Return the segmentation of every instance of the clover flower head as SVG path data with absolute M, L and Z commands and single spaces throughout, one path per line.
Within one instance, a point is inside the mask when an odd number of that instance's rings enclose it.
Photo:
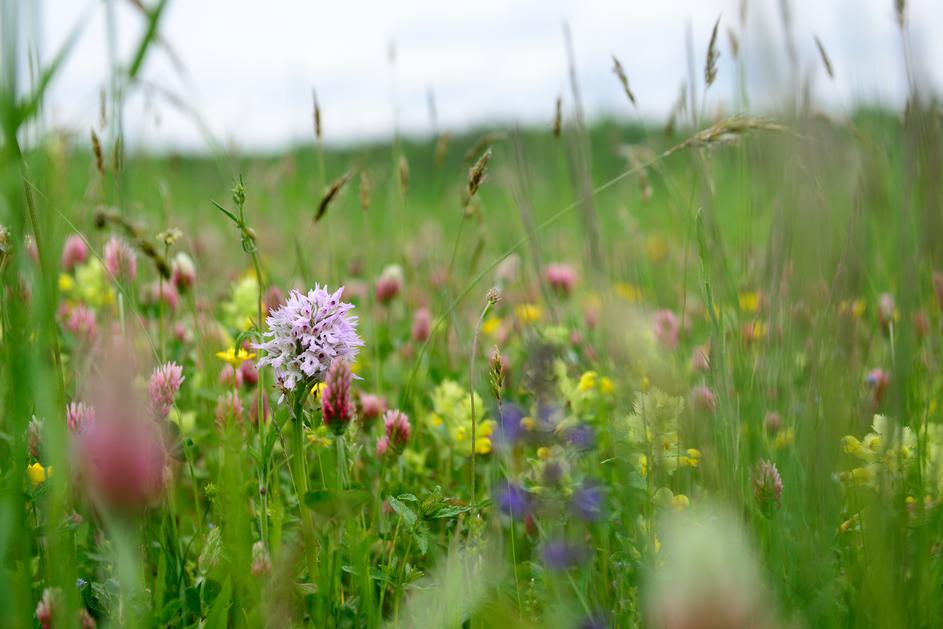
M 106 244 L 104 250 L 104 259 L 105 265 L 108 271 L 113 277 L 123 279 L 129 281 L 135 281 L 137 270 L 137 263 L 136 254 L 129 244 L 119 237 L 113 236 Z
M 390 409 L 385 412 L 384 417 L 384 427 L 389 443 L 397 453 L 401 453 L 405 447 L 411 434 L 411 425 L 407 415 L 400 410 Z
M 81 401 L 72 401 L 66 408 L 66 415 L 67 423 L 71 432 L 78 434 L 95 422 L 96 414 L 95 408 Z
M 357 317 L 349 314 L 354 305 L 341 301 L 343 287 L 332 293 L 319 285 L 306 294 L 293 290 L 284 305 L 273 311 L 266 319 L 269 329 L 264 335 L 266 341 L 253 347 L 264 352 L 264 356 L 259 360 L 258 366 L 271 365 L 275 372 L 276 384 L 283 394 L 279 401 L 284 401 L 284 393 L 294 390 L 299 384 L 304 385 L 312 381 L 321 381 L 335 358 L 341 358 L 352 364 L 363 342 L 356 332 Z
M 175 397 L 184 379 L 181 366 L 173 362 L 168 362 L 156 368 L 149 379 L 148 388 L 152 411 L 155 416 L 162 419 L 168 415 L 174 403 Z
M 349 364 L 342 356 L 334 359 L 326 375 L 324 388 L 321 394 L 321 401 L 323 421 L 335 434 L 339 435 L 343 433 L 354 416 L 354 408 L 350 399 L 350 389 L 352 374 Z

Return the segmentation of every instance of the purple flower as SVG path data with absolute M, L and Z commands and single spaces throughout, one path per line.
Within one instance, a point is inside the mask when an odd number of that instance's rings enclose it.
M 520 421 L 525 415 L 524 411 L 520 406 L 510 403 L 500 406 L 499 423 L 499 431 L 503 441 L 509 444 L 514 444 L 522 437 L 522 431 Z
M 563 540 L 554 540 L 544 544 L 541 549 L 541 555 L 544 562 L 548 569 L 553 570 L 565 570 L 583 563 L 587 558 L 587 553 L 584 546 L 575 544 L 571 544 Z
M 498 490 L 497 495 L 497 500 L 500 510 L 507 515 L 515 519 L 522 519 L 531 512 L 531 503 L 529 494 L 520 486 L 506 481 Z
M 596 439 L 595 432 L 592 427 L 586 424 L 581 424 L 568 432 L 567 436 L 567 440 L 577 451 L 587 451 L 595 448 Z
M 342 358 L 349 363 L 353 362 L 363 342 L 356 332 L 357 317 L 348 314 L 354 305 L 341 301 L 343 286 L 333 293 L 318 285 L 306 294 L 293 290 L 284 305 L 273 311 L 266 319 L 269 329 L 263 336 L 270 340 L 253 346 L 265 353 L 259 361 L 258 366 L 271 365 L 275 372 L 276 383 L 283 393 L 280 402 L 284 400 L 284 393 L 293 390 L 300 384 L 304 386 L 313 381 L 320 381 L 335 358 Z
M 590 522 L 598 521 L 602 517 L 604 498 L 603 489 L 598 482 L 592 479 L 586 479 L 579 488 L 575 490 L 571 498 L 571 508 L 576 515 L 585 521 Z

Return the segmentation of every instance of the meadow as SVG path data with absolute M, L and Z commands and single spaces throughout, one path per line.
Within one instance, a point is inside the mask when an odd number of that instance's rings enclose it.
M 321 112 L 313 110 L 311 142 L 271 155 L 236 155 L 216 145 L 207 155 L 154 155 L 124 150 L 121 101 L 154 43 L 161 11 L 155 10 L 138 52 L 124 67 L 88 137 L 33 126 L 55 64 L 28 90 L 16 85 L 16 64 L 5 58 L 0 206 L 0 399 L 0 627 L 378 627 L 936 627 L 943 621 L 943 415 L 940 405 L 943 309 L 942 109 L 915 84 L 902 111 L 861 108 L 849 115 L 825 114 L 801 91 L 764 116 L 750 114 L 743 92 L 731 114 L 702 105 L 716 74 L 716 36 L 675 110 L 656 123 L 634 115 L 635 96 L 617 63 L 613 80 L 628 96 L 618 119 L 585 121 L 573 93 L 548 106 L 547 123 L 346 147 L 322 143 Z M 832 74 L 825 49 L 815 75 Z

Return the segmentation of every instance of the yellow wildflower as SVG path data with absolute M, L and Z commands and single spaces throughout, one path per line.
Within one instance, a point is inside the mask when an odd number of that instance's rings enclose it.
M 628 302 L 633 304 L 642 301 L 642 293 L 638 286 L 625 282 L 617 282 L 614 287 L 617 294 Z
M 542 316 L 542 310 L 538 304 L 520 304 L 515 309 L 515 314 L 519 321 L 525 324 L 528 324 L 536 322 L 540 320 Z
M 755 313 L 759 310 L 761 301 L 760 293 L 755 291 L 751 291 L 749 292 L 744 292 L 739 294 L 739 306 L 741 311 L 748 313 Z
M 44 468 L 39 462 L 35 462 L 27 467 L 27 475 L 30 481 L 34 486 L 42 484 L 48 477 L 52 475 L 52 467 Z
M 550 458 L 551 454 L 551 449 L 545 446 L 537 449 L 537 455 L 540 460 L 546 460 Z
M 72 292 L 75 286 L 75 282 L 72 276 L 64 273 L 61 273 L 58 278 L 58 287 L 60 292 L 68 294 Z
M 307 431 L 307 441 L 311 444 L 318 448 L 325 448 L 330 446 L 333 442 L 328 431 L 327 425 L 321 424 L 315 429 Z
M 613 381 L 608 377 L 602 376 L 599 381 L 599 388 L 601 392 L 608 395 L 614 393 L 615 387 Z
M 594 371 L 586 371 L 581 375 L 578 386 L 578 390 L 581 392 L 586 392 L 596 387 L 598 374 Z
M 773 447 L 778 450 L 783 449 L 793 444 L 795 439 L 795 432 L 793 428 L 788 428 L 779 432 L 774 440 Z
M 499 330 L 503 322 L 501 318 L 496 316 L 489 317 L 482 323 L 481 330 L 484 334 L 493 335 Z
M 532 431 L 536 429 L 538 425 L 537 421 L 533 417 L 526 416 L 519 421 L 519 425 L 523 428 L 528 431 Z
M 229 347 L 227 350 L 216 353 L 216 357 L 233 366 L 239 366 L 243 362 L 251 359 L 255 357 L 256 353 L 249 353 L 248 351 L 241 347 L 237 350 L 233 347 Z
M 839 313 L 843 315 L 850 316 L 855 319 L 860 319 L 866 308 L 866 301 L 861 298 L 850 301 L 845 300 L 839 303 Z
M 659 236 L 649 236 L 645 242 L 645 247 L 647 256 L 651 262 L 657 264 L 663 262 L 667 257 L 669 249 L 668 242 L 663 238 Z

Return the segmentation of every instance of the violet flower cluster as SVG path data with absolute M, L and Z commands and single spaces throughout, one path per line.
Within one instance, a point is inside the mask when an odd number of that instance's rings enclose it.
M 344 287 L 330 294 L 326 288 L 316 285 L 315 289 L 307 292 L 291 291 L 287 300 L 281 307 L 273 311 L 266 319 L 269 329 L 264 335 L 266 341 L 253 346 L 265 353 L 258 362 L 259 367 L 271 364 L 275 373 L 275 383 L 282 392 L 280 402 L 284 401 L 285 393 L 296 390 L 296 386 L 321 381 L 335 358 L 342 358 L 349 363 L 353 363 L 363 342 L 356 332 L 357 317 L 349 314 L 354 305 L 341 301 Z

